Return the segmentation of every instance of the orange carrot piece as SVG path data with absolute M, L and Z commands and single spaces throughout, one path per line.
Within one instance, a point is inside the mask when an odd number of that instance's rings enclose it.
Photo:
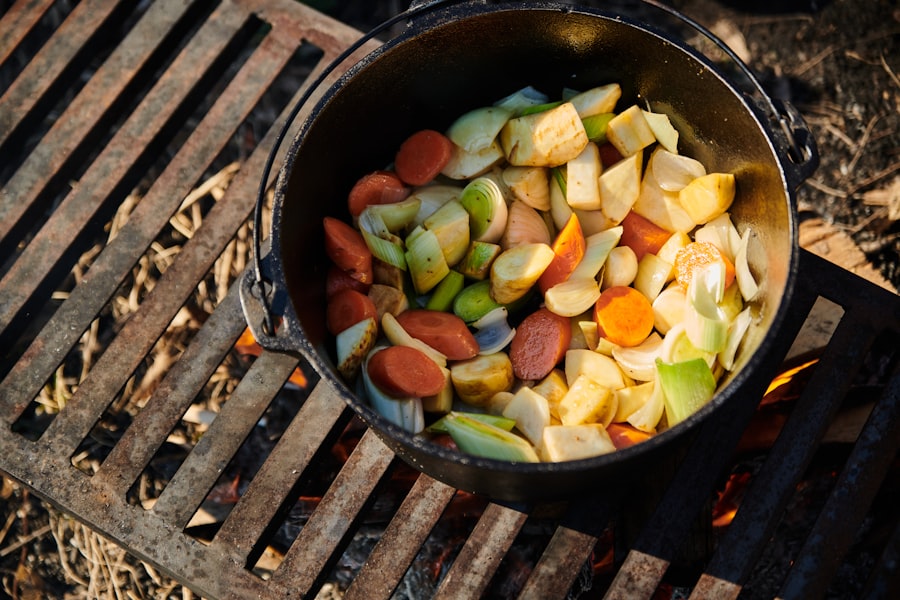
M 705 241 L 694 241 L 679 250 L 676 255 L 674 267 L 676 281 L 686 289 L 695 271 L 710 264 L 721 261 L 725 264 L 725 288 L 729 287 L 735 280 L 735 266 L 713 243 Z
M 355 324 L 368 318 L 377 318 L 377 311 L 374 303 L 370 297 L 349 287 L 338 292 L 328 299 L 326 310 L 326 322 L 329 332 L 335 335 Z
M 523 380 L 538 380 L 546 377 L 559 362 L 563 359 L 571 341 L 572 332 L 569 318 L 558 315 L 545 308 L 540 308 L 525 318 L 516 329 L 516 334 L 510 345 L 509 356 L 515 376 Z
M 446 379 L 440 367 L 420 350 L 406 346 L 388 346 L 372 355 L 368 362 L 367 372 L 373 383 L 386 394 L 399 398 L 414 397 L 418 398 L 436 395 L 443 389 Z
M 323 224 L 325 232 L 325 245 L 326 253 L 337 267 L 347 272 L 353 278 L 365 284 L 373 283 L 373 257 L 361 233 L 339 219 L 325 216 L 323 220 Z
M 398 322 L 409 335 L 425 343 L 443 354 L 450 360 L 464 360 L 476 356 L 479 350 L 478 343 L 464 321 L 453 313 L 424 309 L 411 309 L 402 312 L 396 316 Z
M 625 423 L 611 423 L 606 429 L 616 449 L 623 449 L 652 438 L 652 434 L 641 431 Z
M 555 256 L 538 280 L 538 285 L 542 293 L 559 283 L 566 281 L 584 256 L 586 248 L 586 241 L 577 215 L 573 213 L 569 218 L 566 224 L 557 235 L 552 245 Z
M 414 133 L 402 143 L 395 157 L 394 167 L 400 179 L 410 185 L 423 185 L 430 182 L 441 172 L 451 159 L 453 151 L 453 142 L 438 131 L 426 129 Z
M 411 192 L 397 174 L 390 171 L 380 170 L 364 175 L 355 183 L 348 196 L 348 208 L 351 215 L 356 218 L 368 205 L 388 204 L 400 202 L 406 199 Z
M 652 306 L 648 299 L 642 293 L 635 289 L 627 286 L 614 286 L 603 291 L 595 304 L 593 314 L 594 320 L 597 324 L 600 335 L 615 344 L 626 347 L 636 346 L 645 340 L 652 331 L 654 324 L 654 316 Z
M 621 223 L 623 230 L 619 244 L 630 247 L 635 253 L 638 261 L 646 254 L 657 254 L 665 243 L 671 237 L 672 233 L 660 227 L 633 211 L 629 211 Z

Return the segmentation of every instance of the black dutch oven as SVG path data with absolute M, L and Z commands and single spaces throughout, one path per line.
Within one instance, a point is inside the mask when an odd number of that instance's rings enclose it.
M 402 18 L 409 20 L 405 31 L 356 63 L 320 98 L 293 141 L 277 178 L 268 249 L 241 281 L 242 300 L 247 321 L 260 344 L 270 350 L 300 353 L 400 458 L 419 470 L 454 487 L 509 501 L 561 498 L 644 472 L 713 414 L 723 412 L 746 391 L 767 352 L 771 352 L 794 288 L 798 259 L 797 224 L 794 190 L 817 167 L 817 154 L 806 129 L 790 107 L 775 106 L 743 64 L 729 53 L 757 90 L 752 94 L 742 92 L 707 59 L 677 38 L 636 21 L 597 9 L 550 2 L 510 3 L 439 2 L 414 6 Z M 561 463 L 523 464 L 477 458 L 454 452 L 399 428 L 376 414 L 335 369 L 333 339 L 325 330 L 325 275 L 329 265 L 323 249 L 322 218 L 328 215 L 348 220 L 346 195 L 357 178 L 389 164 L 403 139 L 421 128 L 441 129 L 467 110 L 491 103 L 528 84 L 552 94 L 566 87 L 581 89 L 616 81 L 624 88 L 619 108 L 638 102 L 668 115 L 680 133 L 680 152 L 697 158 L 710 170 L 735 173 L 739 191 L 730 212 L 740 231 L 749 225 L 757 235 L 750 257 L 751 270 L 762 283 L 757 320 L 748 333 L 734 371 L 722 382 L 714 398 L 692 417 L 648 441 L 608 455 Z M 728 52 L 721 42 L 694 22 L 664 6 L 651 3 L 699 30 Z M 273 335 L 273 320 L 281 322 Z

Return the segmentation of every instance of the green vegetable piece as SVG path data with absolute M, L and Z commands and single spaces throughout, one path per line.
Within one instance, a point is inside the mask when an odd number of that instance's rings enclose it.
M 445 420 L 449 414 L 461 415 L 481 422 L 486 423 L 507 431 L 511 431 L 514 427 L 516 423 L 515 419 L 508 418 L 501 415 L 496 415 L 484 413 L 458 412 L 452 412 L 439 419 L 426 428 L 427 431 L 433 433 L 449 433 Z
M 488 278 L 491 265 L 502 250 L 501 245 L 474 240 L 469 245 L 466 253 L 456 267 L 464 276 L 477 280 L 484 280 Z
M 462 290 L 456 297 L 453 303 L 453 312 L 467 323 L 471 323 L 479 319 L 492 310 L 498 308 L 502 305 L 494 301 L 490 294 L 490 280 L 484 280 L 469 285 Z
M 537 454 L 531 444 L 523 438 L 511 432 L 491 424 L 485 423 L 466 415 L 457 413 L 449 413 L 443 418 L 444 424 L 452 438 L 461 451 L 473 455 L 492 459 L 516 462 L 540 462 Z
M 552 175 L 556 181 L 564 197 L 568 196 L 567 195 L 567 184 L 566 173 L 561 167 L 555 167 L 551 169 Z
M 433 232 L 418 228 L 406 239 L 407 249 L 405 256 L 409 272 L 415 289 L 418 294 L 425 294 L 432 290 L 450 271 L 437 238 Z
M 434 291 L 426 303 L 425 308 L 431 310 L 444 311 L 448 311 L 452 308 L 454 299 L 462 290 L 465 283 L 465 279 L 462 273 L 451 269 L 449 272 L 434 289 Z
M 656 363 L 658 375 L 658 379 L 663 391 L 668 425 L 673 426 L 689 417 L 709 401 L 715 393 L 716 387 L 715 378 L 706 360 L 699 358 L 677 363 L 668 363 L 657 358 Z
M 585 117 L 582 121 L 589 140 L 598 144 L 606 143 L 607 139 L 606 132 L 608 123 L 615 115 L 615 113 L 602 113 Z
M 551 102 L 534 105 L 526 108 L 522 109 L 518 116 L 523 116 L 536 113 L 547 111 L 557 107 L 563 103 L 562 99 L 559 101 Z

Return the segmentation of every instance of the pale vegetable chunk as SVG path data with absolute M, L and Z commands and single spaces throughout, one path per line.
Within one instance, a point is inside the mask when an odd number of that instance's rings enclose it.
M 540 444 L 544 428 L 550 425 L 551 418 L 548 400 L 529 387 L 523 387 L 515 393 L 513 397 L 502 412 L 502 416 L 516 420 L 516 427 L 530 442 L 536 446 Z
M 596 87 L 589 89 L 574 96 L 569 99 L 575 108 L 580 118 L 585 118 L 593 115 L 613 112 L 615 107 L 621 96 L 621 87 L 617 82 L 605 85 Z
M 498 352 L 490 355 L 479 355 L 470 359 L 454 363 L 450 368 L 452 382 L 458 396 L 465 402 L 474 406 L 485 406 L 497 392 L 509 391 L 512 387 L 514 380 L 512 365 L 507 354 L 503 352 Z
M 617 399 L 617 410 L 612 422 L 619 423 L 628 421 L 630 417 L 644 406 L 650 400 L 656 385 L 654 381 L 649 381 L 639 385 L 631 386 L 615 391 Z
M 510 119 L 502 129 L 499 136 L 502 147 L 510 164 L 521 166 L 544 166 L 551 167 L 563 164 L 577 156 L 588 142 L 587 134 L 575 108 L 571 103 L 566 102 L 553 109 Z
M 569 206 L 574 209 L 589 211 L 601 209 L 601 199 L 599 181 L 602 170 L 598 146 L 590 141 L 579 154 L 566 164 L 567 180 L 566 200 Z
M 607 136 L 609 141 L 619 152 L 622 156 L 627 157 L 649 146 L 657 141 L 640 107 L 633 105 L 612 119 L 607 126 Z
M 694 180 L 679 192 L 679 201 L 684 209 L 696 224 L 705 223 L 725 213 L 731 205 L 735 195 L 735 176 L 730 173 L 710 173 Z
M 635 203 L 640 193 L 643 151 L 639 150 L 633 154 L 619 161 L 609 168 L 603 171 L 599 178 L 600 209 L 612 221 L 618 224 L 624 219 Z
M 629 246 L 615 246 L 608 254 L 603 274 L 601 285 L 601 289 L 605 290 L 611 287 L 632 285 L 631 284 L 637 276 L 639 264 L 635 253 Z
M 581 278 L 571 278 L 555 285 L 545 292 L 545 304 L 550 311 L 561 316 L 572 317 L 579 315 L 591 308 L 600 296 L 600 289 L 596 279 L 583 277 Z
M 677 131 L 672 125 L 667 114 L 643 111 L 645 119 L 658 142 L 668 151 L 672 153 L 677 153 L 677 145 L 679 135 Z
M 549 245 L 541 243 L 532 243 L 517 246 L 504 251 L 495 259 L 491 267 L 490 290 L 492 298 L 500 304 L 508 304 L 523 297 L 537 281 L 541 275 L 555 257 L 555 253 Z
M 648 169 L 643 178 L 639 195 L 633 206 L 635 212 L 660 227 L 673 232 L 677 231 L 688 232 L 692 230 L 696 224 L 681 204 L 678 192 L 665 191 L 659 184 L 652 169 Z
M 454 390 L 450 374 L 450 370 L 445 367 L 440 367 L 445 379 L 445 384 L 443 389 L 437 394 L 433 396 L 423 397 L 421 400 L 423 410 L 427 412 L 438 413 L 447 413 L 452 409 Z
M 547 399 L 550 412 L 551 418 L 559 420 L 558 405 L 560 401 L 568 390 L 564 372 L 561 369 L 555 368 L 542 380 L 531 388 L 536 392 Z
M 623 372 L 613 358 L 591 350 L 581 349 L 567 351 L 565 358 L 565 375 L 570 388 L 578 378 L 584 374 L 604 387 L 613 390 L 625 387 L 626 381 Z
M 508 187 L 512 195 L 534 209 L 546 211 L 551 209 L 549 180 L 547 169 L 543 167 L 511 166 L 502 171 L 502 180 Z
M 468 250 L 470 238 L 469 214 L 458 200 L 450 200 L 426 219 L 423 224 L 424 228 L 433 232 L 437 238 L 447 264 L 452 266 L 458 263 Z
M 544 429 L 541 447 L 541 456 L 545 461 L 554 462 L 583 459 L 604 454 L 615 451 L 615 447 L 606 429 L 601 424 L 584 424 L 573 426 L 551 426 Z
M 567 426 L 588 423 L 600 423 L 605 426 L 609 424 L 616 413 L 615 396 L 611 389 L 602 385 L 586 374 L 581 374 L 573 381 L 566 394 L 561 400 L 558 407 L 561 423 Z
M 495 165 L 502 161 L 504 157 L 503 149 L 496 139 L 489 147 L 473 152 L 468 152 L 462 148 L 454 145 L 450 160 L 441 172 L 445 176 L 451 179 L 458 180 L 470 179 L 481 175 L 487 172 Z

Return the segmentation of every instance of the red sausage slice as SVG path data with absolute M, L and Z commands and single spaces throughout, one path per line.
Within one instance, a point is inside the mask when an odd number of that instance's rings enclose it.
M 377 312 L 375 304 L 369 296 L 350 288 L 345 288 L 328 299 L 326 314 L 326 323 L 329 331 L 333 336 L 367 318 L 377 318 Z
M 326 253 L 337 267 L 349 273 L 351 277 L 365 284 L 373 283 L 373 266 L 372 255 L 361 233 L 339 219 L 331 217 L 324 217 L 323 222 L 325 234 L 325 245 Z
M 405 346 L 389 346 L 373 354 L 369 360 L 367 370 L 372 382 L 386 394 L 399 398 L 413 397 L 418 398 L 435 395 L 443 389 L 446 379 L 439 366 L 418 349 Z
M 439 132 L 426 129 L 413 134 L 402 143 L 395 157 L 395 169 L 400 178 L 408 184 L 417 186 L 426 184 L 431 181 L 441 172 L 451 159 L 453 150 L 453 142 L 448 138 Z
M 511 343 L 509 355 L 514 374 L 521 380 L 537 380 L 546 377 L 555 366 L 563 359 L 571 341 L 571 324 L 568 318 L 556 314 L 545 308 L 541 308 L 525 318 L 516 329 L 516 334 Z
M 381 170 L 373 172 L 363 176 L 355 183 L 348 196 L 348 208 L 351 215 L 356 218 L 368 205 L 388 204 L 400 202 L 406 199 L 410 195 L 410 190 L 396 173 Z
M 396 317 L 398 322 L 409 335 L 422 341 L 443 354 L 450 360 L 464 360 L 476 356 L 479 350 L 479 346 L 473 335 L 461 318 L 454 314 L 440 311 L 423 309 L 411 309 L 401 313 Z

